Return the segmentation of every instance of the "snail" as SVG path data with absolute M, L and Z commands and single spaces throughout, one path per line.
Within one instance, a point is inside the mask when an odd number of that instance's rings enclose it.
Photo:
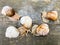
M 28 16 L 23 16 L 20 20 L 20 22 L 24 27 L 29 28 L 32 26 L 32 19 Z
M 18 28 L 19 33 L 20 31 L 20 36 L 22 36 L 22 37 L 26 35 L 27 35 L 27 33 L 31 30 L 29 29 L 28 29 L 23 26 L 22 26 Z
M 57 11 L 53 11 L 47 12 L 44 11 L 42 14 L 42 17 L 43 21 L 50 21 L 48 20 L 56 21 L 58 19 L 58 15 Z
M 8 6 L 4 6 L 2 9 L 1 13 L 4 15 L 9 17 L 9 19 L 10 19 L 14 21 L 20 20 L 19 19 L 20 17 L 15 11 L 12 7 Z
M 19 36 L 19 32 L 18 32 L 17 28 L 13 27 L 15 26 L 10 26 L 6 29 L 5 36 L 5 37 L 10 38 L 17 38 Z
M 37 26 L 39 25 L 34 25 L 32 28 L 32 34 L 36 36 L 41 36 L 42 35 L 43 36 L 48 35 L 49 31 L 49 28 L 47 24 L 40 24 L 42 25 Z

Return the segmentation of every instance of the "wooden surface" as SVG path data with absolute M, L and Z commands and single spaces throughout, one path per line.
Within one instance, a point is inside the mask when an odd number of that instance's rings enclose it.
M 30 33 L 28 35 L 22 38 L 21 40 L 20 37 L 14 39 L 10 39 L 5 37 L 5 32 L 7 27 L 11 25 L 18 27 L 20 25 L 17 22 L 14 22 L 10 20 L 6 17 L 2 15 L 1 13 L 0 13 L 0 45 L 60 45 L 60 0 L 58 0 L 56 1 L 56 0 L 51 0 L 51 2 L 50 3 L 44 2 L 44 0 L 41 0 L 37 2 L 33 2 L 30 0 L 27 1 L 27 0 L 0 0 L 0 12 L 1 12 L 3 6 L 8 5 L 14 8 L 16 11 L 19 14 L 21 15 L 24 16 L 25 14 L 23 14 L 21 12 L 22 9 L 24 11 L 25 10 L 25 11 L 30 9 L 33 12 L 27 13 L 28 15 L 31 16 L 31 18 L 33 19 L 33 23 L 40 24 L 40 23 L 43 23 L 41 19 L 41 13 L 44 9 L 45 11 L 50 11 L 50 10 L 57 10 L 59 15 L 59 22 L 58 23 L 56 22 L 55 24 L 54 22 L 51 23 L 52 22 L 48 23 L 49 27 L 50 27 L 50 33 L 47 36 L 44 37 L 36 37 L 32 35 Z M 25 5 L 32 5 L 33 9 L 32 8 L 29 8 L 27 7 L 27 8 L 25 7 L 25 8 L 21 8 L 21 7 L 24 7 Z M 49 8 L 48 6 L 50 6 Z M 33 9 L 35 10 L 33 11 Z M 32 17 L 31 15 L 33 15 Z M 35 18 L 33 18 L 35 16 Z M 40 20 L 39 17 L 40 17 Z M 34 12 L 34 11 L 36 11 Z M 37 13 L 35 14 L 35 13 Z M 55 2 L 54 2 L 55 1 Z M 26 9 L 25 9 L 26 8 Z M 27 9 L 28 8 L 28 9 Z M 28 11 L 27 11 L 28 12 Z M 23 12 L 24 13 L 24 12 Z M 25 12 L 26 13 L 26 12 Z M 30 14 L 31 13 L 31 14 Z M 30 14 L 30 15 L 29 14 Z M 39 15 L 40 15 L 40 16 Z

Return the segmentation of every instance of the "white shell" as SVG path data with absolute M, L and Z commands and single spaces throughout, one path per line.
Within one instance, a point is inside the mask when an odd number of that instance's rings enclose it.
M 9 26 L 6 30 L 5 35 L 6 37 L 11 38 L 15 38 L 19 36 L 19 32 L 17 30 L 14 26 Z
M 44 26 L 44 28 L 40 28 L 40 31 L 36 34 L 39 35 L 43 35 L 44 36 L 48 34 L 49 32 L 49 28 L 47 24 L 43 24 Z
M 26 27 L 26 28 L 30 28 L 32 25 L 32 19 L 28 16 L 23 16 L 20 21 L 20 23 Z
M 1 13 L 4 15 L 6 15 L 6 12 L 11 9 L 13 9 L 9 6 L 4 6 L 2 9 Z

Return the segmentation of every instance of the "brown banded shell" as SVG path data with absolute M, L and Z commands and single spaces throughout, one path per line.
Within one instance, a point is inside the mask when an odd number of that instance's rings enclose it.
M 54 21 L 57 20 L 58 16 L 57 11 L 51 11 L 53 12 L 48 12 L 46 18 L 47 18 Z
M 2 9 L 1 13 L 4 15 L 11 17 L 14 15 L 15 15 L 15 11 L 12 7 L 8 6 L 4 6 Z
M 48 22 L 50 20 L 56 21 L 58 19 L 58 15 L 57 11 L 51 11 L 49 12 L 44 12 L 42 13 L 42 17 L 43 21 Z
M 6 12 L 6 16 L 7 16 L 11 17 L 15 15 L 15 13 L 14 9 L 11 9 Z

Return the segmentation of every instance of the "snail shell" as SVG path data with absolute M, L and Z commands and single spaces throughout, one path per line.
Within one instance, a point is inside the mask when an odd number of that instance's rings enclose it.
M 42 25 L 37 26 L 39 25 L 34 25 L 32 28 L 32 34 L 36 36 L 40 36 L 41 35 L 45 36 L 46 35 L 49 33 L 49 28 L 47 24 L 40 24 Z
M 36 33 L 39 35 L 43 35 L 44 36 L 48 34 L 49 32 L 49 28 L 47 24 L 41 24 L 41 25 L 37 27 Z
M 45 18 L 47 18 L 54 21 L 57 20 L 58 16 L 57 11 L 51 11 L 53 12 L 49 12 L 47 13 L 47 17 Z
M 32 19 L 28 16 L 23 16 L 20 20 L 20 22 L 24 27 L 29 28 L 32 26 Z
M 15 13 L 14 9 L 12 7 L 8 6 L 4 6 L 1 12 L 2 14 L 7 16 L 12 17 Z
M 43 12 L 42 15 L 43 21 L 49 22 L 48 21 L 51 20 L 56 21 L 58 19 L 58 15 L 57 11 L 52 11 L 50 12 Z M 47 20 L 47 19 L 48 19 L 49 20 Z
M 6 37 L 11 38 L 15 38 L 19 36 L 19 32 L 17 30 L 14 26 L 9 26 L 6 30 L 5 35 Z

